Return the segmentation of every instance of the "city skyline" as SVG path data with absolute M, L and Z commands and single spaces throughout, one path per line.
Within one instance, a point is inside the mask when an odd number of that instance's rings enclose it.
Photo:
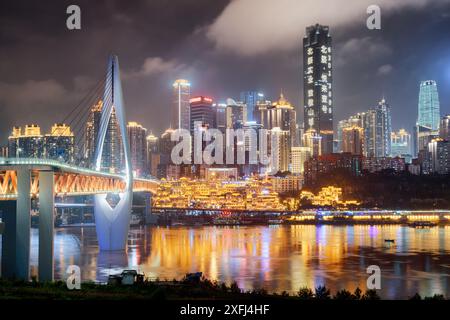
M 139 38 L 139 50 L 125 49 L 130 29 L 143 22 L 137 11 L 145 5 L 139 2 L 124 9 L 115 2 L 106 8 L 111 19 L 98 26 L 93 19 L 96 5 L 83 11 L 83 27 L 78 33 L 70 33 L 63 24 L 58 28 L 59 21 L 49 19 L 36 31 L 28 30 L 30 23 L 37 22 L 38 14 L 25 22 L 21 3 L 11 4 L 0 14 L 7 15 L 9 38 L 2 34 L 2 51 L 12 58 L 1 60 L 0 67 L 3 76 L 0 82 L 0 105 L 4 111 L 1 121 L 0 136 L 4 142 L 13 125 L 24 125 L 28 123 L 38 123 L 46 129 L 59 120 L 51 117 L 57 107 L 71 109 L 103 70 L 94 61 L 84 61 L 71 50 L 42 50 L 34 46 L 34 56 L 42 62 L 37 66 L 26 61 L 24 54 L 13 54 L 19 49 L 31 48 L 32 44 L 25 42 L 19 46 L 15 39 L 18 28 L 27 29 L 31 39 L 40 39 L 43 43 L 55 46 L 54 41 L 58 39 L 69 49 L 76 45 L 88 44 L 96 60 L 102 61 L 109 51 L 116 51 L 122 58 L 124 91 L 129 121 L 137 119 L 153 133 L 159 134 L 169 127 L 171 115 L 168 111 L 173 102 L 171 84 L 178 78 L 188 79 L 192 84 L 191 94 L 212 96 L 219 103 L 229 97 L 238 98 L 241 91 L 261 91 L 275 101 L 281 89 L 296 108 L 299 124 L 303 121 L 302 99 L 303 85 L 299 73 L 302 69 L 301 40 L 311 22 L 330 26 L 335 51 L 333 57 L 334 129 L 338 121 L 358 112 L 367 110 L 384 95 L 392 108 L 393 130 L 403 127 L 410 131 L 417 119 L 418 90 L 420 81 L 436 79 L 441 103 L 441 115 L 450 113 L 448 48 L 443 31 L 449 22 L 447 8 L 441 5 L 446 1 L 426 2 L 427 6 L 404 6 L 400 12 L 388 5 L 383 8 L 383 22 L 381 30 L 372 31 L 365 28 L 365 17 L 361 11 L 361 22 L 350 16 L 340 23 L 313 11 L 310 21 L 303 17 L 294 25 L 296 41 L 294 46 L 274 48 L 270 39 L 261 47 L 268 47 L 266 52 L 242 52 L 218 46 L 222 38 L 212 40 L 202 32 L 192 33 L 204 24 L 216 31 L 220 21 L 228 17 L 231 4 L 216 1 L 214 5 L 199 1 L 191 6 L 180 4 L 180 9 L 193 10 L 200 7 L 204 13 L 196 15 L 198 21 L 190 21 L 180 34 L 166 40 L 159 39 L 153 32 L 138 31 L 135 36 Z M 112 26 L 115 21 L 123 22 L 109 48 L 100 48 L 93 43 L 95 30 L 108 39 L 109 33 L 105 29 Z M 61 6 L 45 6 L 36 8 L 36 12 L 56 12 Z M 31 115 L 25 110 L 31 105 L 40 110 L 39 116 Z M 181 27 L 167 18 L 163 27 L 173 26 L 178 31 Z M 419 28 L 413 37 L 407 30 L 412 27 Z M 70 59 L 70 64 L 53 63 L 63 59 Z M 155 6 L 169 16 L 176 14 Z M 436 7 L 443 9 L 442 14 L 436 14 Z M 246 49 L 249 44 L 242 43 L 242 49 Z M 418 27 L 416 21 L 425 21 Z M 368 58 L 360 61 L 361 54 Z M 173 50 L 164 51 L 167 46 Z M 428 47 L 436 48 L 429 52 Z M 162 115 L 156 118 L 152 114 Z

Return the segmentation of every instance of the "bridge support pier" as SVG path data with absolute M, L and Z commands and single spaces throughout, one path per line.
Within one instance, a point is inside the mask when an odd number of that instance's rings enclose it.
M 100 250 L 104 251 L 125 250 L 127 245 L 129 227 L 130 223 L 132 200 L 132 190 L 128 190 L 125 192 L 117 194 L 112 194 L 115 196 L 119 195 L 120 199 L 117 203 L 112 203 L 112 201 L 108 201 L 109 194 L 99 194 L 94 196 L 94 209 L 97 237 Z
M 54 245 L 53 241 L 54 239 L 54 173 L 50 171 L 39 171 L 39 190 L 40 188 L 39 197 L 39 264 L 38 268 L 39 276 L 39 281 L 53 281 L 54 275 L 53 261 Z
M 16 246 L 16 256 L 14 270 L 15 270 L 14 274 L 16 278 L 28 281 L 29 277 L 30 245 L 30 237 L 31 217 L 30 213 L 31 209 L 31 198 L 30 194 L 31 190 L 31 171 L 27 168 L 17 168 L 17 203 L 15 236 Z
M 144 194 L 145 200 L 145 214 L 144 212 L 145 222 L 147 224 L 156 224 L 157 222 L 157 216 L 153 215 L 152 212 L 152 194 L 150 193 L 146 193 Z
M 17 205 L 15 200 L 11 200 L 7 201 L 0 201 L 0 210 L 2 213 L 2 219 L 4 226 L 4 230 L 2 236 L 2 250 L 1 255 L 2 259 L 1 268 L 1 274 L 2 278 L 8 278 L 6 279 L 14 278 L 15 274 L 16 252 L 16 217 Z

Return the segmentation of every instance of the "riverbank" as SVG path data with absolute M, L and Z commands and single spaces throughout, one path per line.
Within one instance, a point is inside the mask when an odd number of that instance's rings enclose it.
M 285 292 L 278 294 L 272 294 L 263 289 L 258 289 L 246 292 L 240 289 L 235 282 L 230 285 L 203 278 L 198 281 L 183 280 L 161 281 L 146 281 L 142 283 L 128 286 L 124 285 L 110 285 L 91 283 L 81 283 L 81 290 L 69 290 L 65 282 L 59 281 L 48 283 L 13 281 L 0 279 L 0 300 L 15 300 L 19 299 L 32 300 L 186 300 L 250 300 L 259 299 L 282 300 L 380 300 L 381 298 L 375 290 L 368 290 L 364 293 L 358 288 L 353 292 L 343 290 L 333 293 L 326 287 L 318 287 L 313 290 L 309 288 L 300 288 L 296 295 Z M 428 300 L 445 300 L 444 296 L 440 295 L 422 298 Z M 417 294 L 409 298 L 416 300 L 422 300 L 421 296 Z

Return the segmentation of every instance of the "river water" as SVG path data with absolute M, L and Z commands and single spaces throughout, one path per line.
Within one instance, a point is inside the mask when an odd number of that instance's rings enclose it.
M 80 265 L 83 280 L 106 281 L 109 274 L 115 274 L 126 268 L 139 269 L 148 277 L 164 279 L 182 278 L 186 273 L 200 271 L 208 278 L 230 283 L 234 281 L 243 289 L 264 288 L 270 292 L 287 291 L 294 294 L 300 287 L 307 286 L 313 288 L 323 284 L 329 287 L 333 293 L 340 289 L 354 290 L 358 286 L 365 291 L 367 277 L 366 268 L 371 265 L 378 265 L 381 269 L 381 289 L 379 293 L 383 298 L 394 299 L 408 298 L 417 292 L 422 295 L 443 294 L 450 298 L 450 226 L 419 229 L 396 225 L 364 226 L 297 225 L 293 226 L 273 226 L 217 227 L 213 226 L 193 227 L 143 227 L 130 229 L 128 252 L 99 252 L 97 245 L 95 227 L 57 229 L 55 237 L 55 277 L 61 279 L 65 277 L 65 271 L 69 265 Z M 31 272 L 37 274 L 38 241 L 37 230 L 32 229 Z M 384 239 L 394 239 L 396 243 L 386 243 Z

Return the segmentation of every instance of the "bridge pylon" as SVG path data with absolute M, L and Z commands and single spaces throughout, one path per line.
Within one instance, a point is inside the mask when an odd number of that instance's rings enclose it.
M 96 225 L 97 236 L 100 250 L 106 251 L 126 249 L 131 214 L 133 177 L 132 173 L 130 153 L 130 148 L 127 134 L 125 113 L 119 67 L 118 57 L 115 55 L 110 55 L 106 75 L 105 90 L 95 154 L 95 169 L 101 171 L 103 148 L 112 112 L 115 111 L 120 132 L 120 139 L 123 146 L 125 178 L 126 184 L 125 191 L 115 194 L 99 194 L 94 196 L 94 210 Z

